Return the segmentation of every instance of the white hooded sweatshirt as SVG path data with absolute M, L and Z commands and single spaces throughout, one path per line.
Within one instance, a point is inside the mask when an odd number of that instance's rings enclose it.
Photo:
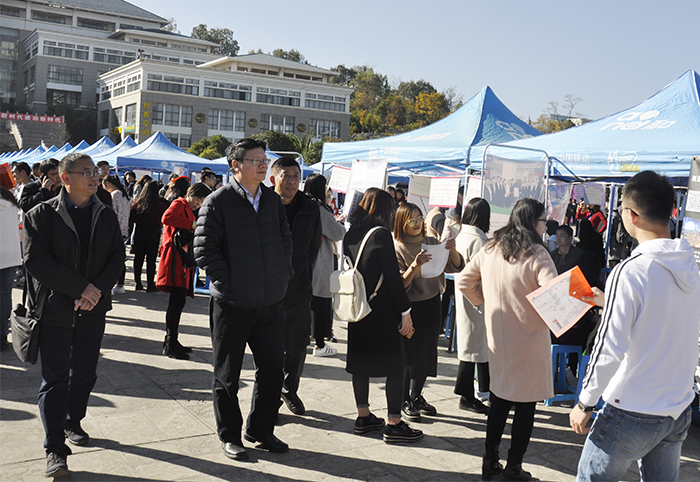
M 623 410 L 645 414 L 678 418 L 694 399 L 693 374 L 698 362 L 698 334 L 700 330 L 700 272 L 694 258 L 693 250 L 685 239 L 654 239 L 640 244 L 631 257 L 614 268 L 606 283 L 606 299 L 601 322 L 582 387 L 580 401 L 589 406 L 595 405 L 601 395 L 607 403 Z

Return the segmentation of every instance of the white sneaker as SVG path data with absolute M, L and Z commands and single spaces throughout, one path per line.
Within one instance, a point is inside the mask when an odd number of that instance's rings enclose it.
M 337 354 L 337 349 L 331 347 L 327 344 L 322 348 L 320 348 L 316 346 L 313 351 L 313 355 L 317 357 L 324 357 L 333 356 Z
M 112 295 L 121 295 L 126 293 L 125 288 L 122 286 L 115 286 L 112 290 Z

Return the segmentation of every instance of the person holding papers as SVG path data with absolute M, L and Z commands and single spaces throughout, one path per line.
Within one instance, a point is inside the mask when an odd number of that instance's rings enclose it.
M 553 397 L 550 330 L 526 298 L 528 294 L 545 285 L 557 276 L 556 268 L 542 240 L 546 227 L 545 206 L 535 199 L 527 198 L 518 201 L 513 208 L 507 225 L 494 233 L 494 238 L 486 244 L 455 278 L 455 286 L 474 305 L 484 304 L 491 392 L 485 448 L 482 464 L 482 480 L 488 480 L 503 470 L 499 460 L 498 450 L 510 409 L 515 406 L 511 437 L 512 441 L 503 478 L 507 480 L 531 480 L 531 475 L 522 469 L 522 463 L 533 429 L 536 402 Z
M 437 346 L 441 323 L 440 304 L 440 294 L 445 290 L 445 278 L 443 273 L 431 278 L 423 278 L 421 266 L 430 260 L 430 256 L 423 251 L 423 244 L 436 245 L 441 244 L 437 238 L 426 236 L 423 216 L 417 205 L 410 203 L 404 203 L 399 206 L 396 212 L 393 232 L 396 254 L 405 289 L 411 302 L 415 334 L 406 340 L 408 367 L 404 389 L 404 401 L 402 405 L 402 416 L 410 421 L 420 422 L 421 415 L 436 415 L 436 408 L 425 401 L 422 395 L 422 390 L 428 376 L 437 377 Z M 457 272 L 463 268 L 463 259 L 455 247 L 455 239 L 446 240 L 445 247 L 450 252 L 446 265 L 442 268 L 446 272 Z

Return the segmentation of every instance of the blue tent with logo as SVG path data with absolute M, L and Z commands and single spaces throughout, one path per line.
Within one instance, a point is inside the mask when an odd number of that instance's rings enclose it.
M 508 142 L 509 146 L 544 150 L 551 158 L 551 175 L 562 179 L 613 180 L 624 180 L 643 170 L 653 170 L 670 177 L 688 178 L 692 156 L 700 155 L 700 74 L 690 69 L 675 81 L 637 106 L 584 125 L 556 133 L 529 139 Z M 542 153 L 497 147 L 489 147 L 486 154 L 517 159 L 542 159 Z M 470 167 L 480 168 L 482 159 L 473 154 Z
M 116 159 L 119 154 L 123 153 L 139 145 L 130 136 L 126 136 L 121 142 L 112 148 L 108 150 L 99 153 L 99 154 L 92 156 L 94 161 L 98 162 L 103 160 L 108 161 L 111 167 L 116 167 Z
M 82 150 L 81 152 L 88 155 L 97 161 L 96 157 L 99 157 L 99 154 L 110 150 L 116 146 L 107 136 L 104 136 L 88 147 Z
M 425 127 L 393 136 L 373 140 L 337 143 L 329 142 L 324 144 L 322 158 L 323 164 L 348 164 L 357 159 L 388 159 L 390 169 L 405 170 L 437 175 L 440 171 L 463 170 L 473 146 L 491 143 L 499 143 L 542 135 L 539 131 L 522 121 L 503 104 L 490 87 L 486 86 L 453 114 Z
M 148 170 L 161 173 L 171 173 L 177 168 L 186 168 L 188 172 L 199 171 L 204 167 L 209 167 L 214 173 L 227 173 L 229 164 L 202 158 L 186 152 L 176 146 L 160 132 L 156 132 L 144 142 L 133 148 L 120 153 L 116 158 L 116 169 L 121 172 L 137 169 Z

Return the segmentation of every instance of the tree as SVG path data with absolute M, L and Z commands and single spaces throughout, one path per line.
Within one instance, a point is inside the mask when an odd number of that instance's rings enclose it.
M 172 17 L 168 19 L 168 23 L 164 26 L 160 29 L 167 32 L 170 32 L 180 34 L 180 32 L 177 26 L 177 22 L 176 22 L 175 18 Z
M 347 68 L 344 64 L 340 64 L 336 67 L 330 69 L 338 73 L 339 75 L 332 77 L 328 82 L 344 86 L 349 86 L 354 79 L 357 74 L 356 68 Z
M 564 96 L 565 102 L 561 105 L 555 101 L 550 101 L 544 111 L 532 125 L 543 133 L 549 133 L 561 131 L 569 128 L 575 126 L 572 120 L 573 115 L 581 118 L 582 114 L 573 112 L 577 104 L 583 100 L 573 94 L 568 94 Z M 566 114 L 560 114 L 560 107 L 566 110 Z
M 431 124 L 445 117 L 450 113 L 444 94 L 435 92 L 427 94 L 422 92 L 418 94 L 418 95 L 415 101 L 414 108 L 419 125 L 423 126 Z
M 215 135 L 210 138 L 203 138 L 199 141 L 193 144 L 188 150 L 189 153 L 208 159 L 215 159 L 220 158 L 226 155 L 225 150 L 231 143 L 227 138 L 221 135 Z
M 239 50 L 239 44 L 234 38 L 233 32 L 227 28 L 214 28 L 208 29 L 206 24 L 200 24 L 192 29 L 191 37 L 199 39 L 205 40 L 219 44 L 219 47 L 213 49 L 212 53 L 231 56 L 236 56 Z
M 295 49 L 292 49 L 288 51 L 279 48 L 272 51 L 272 55 L 276 57 L 281 58 L 288 60 L 297 62 L 308 65 L 308 61 L 305 58 L 305 56 Z
M 570 119 L 574 116 L 581 117 L 581 113 L 574 113 L 573 111 L 576 105 L 583 101 L 580 97 L 577 97 L 573 94 L 568 94 L 564 96 L 565 101 L 562 107 L 567 110 L 567 118 Z
M 431 94 L 437 92 L 430 82 L 421 79 L 418 81 L 401 82 L 396 90 L 397 94 L 409 100 L 414 100 L 418 97 L 419 93 Z
M 97 141 L 97 110 L 94 106 L 90 105 L 84 108 L 77 108 L 72 105 L 65 103 L 54 103 L 47 106 L 47 115 L 52 116 L 64 116 L 64 121 L 70 137 L 67 141 L 76 144 L 83 140 L 90 144 L 92 144 Z
M 269 150 L 274 151 L 297 151 L 298 143 L 298 139 L 291 139 L 291 137 L 296 137 L 292 134 L 287 135 L 287 134 L 277 131 L 268 130 L 252 136 L 253 138 L 263 140 L 265 141 Z

